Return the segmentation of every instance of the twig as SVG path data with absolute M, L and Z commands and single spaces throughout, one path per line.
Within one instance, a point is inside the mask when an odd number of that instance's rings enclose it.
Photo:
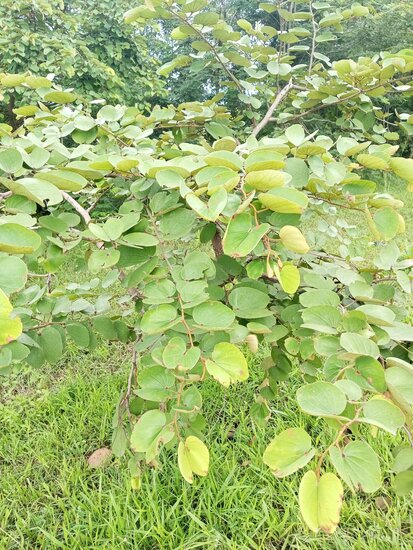
M 412 435 L 409 430 L 406 426 L 403 426 L 403 428 L 406 434 L 409 441 L 411 447 L 413 447 L 413 440 Z
M 73 197 L 64 191 L 61 191 L 63 197 L 68 203 L 72 205 L 75 210 L 80 214 L 87 226 L 91 222 L 91 218 L 87 210 L 82 207 Z
M 360 409 L 357 410 L 353 419 L 343 425 L 338 434 L 336 438 L 324 451 L 320 456 L 317 464 L 316 471 L 317 477 L 319 477 L 322 464 L 327 454 L 332 447 L 338 444 L 338 443 L 345 433 L 350 426 L 355 422 L 356 422 L 360 413 Z
M 109 190 L 109 188 L 108 188 L 104 190 L 99 196 L 92 204 L 92 205 L 88 207 L 86 211 L 89 213 L 96 207 L 99 202 L 103 197 Z
M 320 200 L 327 203 L 340 208 L 350 209 L 351 210 L 360 211 L 364 213 L 364 210 L 360 208 L 354 206 L 346 205 L 334 202 L 329 199 L 321 197 L 321 196 L 310 194 L 310 197 L 316 200 Z

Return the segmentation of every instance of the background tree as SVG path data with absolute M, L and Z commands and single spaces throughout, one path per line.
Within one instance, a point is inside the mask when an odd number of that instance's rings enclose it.
M 156 102 L 164 94 L 162 83 L 156 74 L 157 64 L 156 58 L 148 52 L 145 36 L 123 23 L 122 14 L 130 4 L 124 1 L 94 0 L 79 1 L 75 0 L 4 0 L 0 6 L 0 72 L 15 73 L 29 72 L 34 75 L 55 75 L 56 82 L 66 87 L 73 87 L 88 100 L 103 99 L 110 103 L 123 103 L 143 109 Z M 21 100 L 15 94 L 11 99 L 11 108 Z

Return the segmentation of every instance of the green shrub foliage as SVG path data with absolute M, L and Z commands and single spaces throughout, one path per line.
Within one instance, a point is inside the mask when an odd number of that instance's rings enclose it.
M 0 373 L 5 376 L 25 362 L 35 368 L 59 361 L 68 343 L 86 351 L 96 347 L 97 337 L 122 343 L 131 355 L 131 371 L 114 418 L 113 453 L 130 457 L 133 487 L 138 487 L 140 471 L 148 464 L 156 465 L 164 448 L 176 450 L 177 465 L 188 484 L 209 472 L 209 452 L 203 438 L 201 383 L 210 377 L 225 387 L 248 379 L 248 357 L 260 348 L 265 356 L 255 402 L 251 404 L 251 421 L 263 429 L 272 415 L 272 402 L 281 384 L 300 381 L 295 401 L 303 413 L 296 425 L 275 435 L 261 459 L 277 477 L 300 475 L 299 503 L 303 519 L 311 530 L 333 533 L 338 524 L 344 489 L 372 493 L 382 486 L 381 460 L 364 440 L 367 432 L 385 431 L 398 438 L 392 475 L 395 493 L 406 496 L 413 488 L 412 409 L 413 399 L 412 328 L 408 322 L 405 296 L 411 294 L 413 260 L 399 249 L 395 241 L 406 228 L 400 209 L 404 204 L 376 187 L 383 175 L 394 173 L 405 181 L 407 193 L 413 186 L 413 160 L 398 156 L 398 139 L 411 131 L 412 115 L 385 112 L 387 94 L 412 94 L 413 51 L 333 62 L 317 51 L 317 44 L 333 39 L 353 17 L 368 16 L 368 10 L 357 4 L 350 9 L 333 12 L 316 2 L 292 2 L 289 10 L 264 2 L 259 9 L 277 15 L 280 27 L 238 21 L 236 30 L 209 10 L 207 0 L 148 0 L 125 15 L 126 24 L 153 24 L 162 19 L 176 20 L 173 39 L 191 38 L 194 54 L 174 59 L 158 71 L 165 76 L 184 66 L 197 70 L 221 67 L 223 92 L 205 102 L 154 108 L 148 117 L 135 108 L 103 104 L 95 114 L 76 92 L 60 89 L 46 78 L 24 74 L 1 74 L 1 93 L 30 90 L 37 100 L 14 109 L 18 128 L 0 124 L 1 215 L 0 225 Z M 346 131 L 338 137 L 307 131 L 307 120 L 316 112 L 341 119 Z M 88 282 L 60 284 L 54 276 L 68 255 L 91 273 Z M 307 415 L 318 417 L 330 439 L 326 447 L 298 424 Z M 244 106 L 242 116 L 232 117 L 220 103 L 226 90 L 235 90 Z M 106 215 L 95 215 L 98 202 L 110 194 L 117 201 L 118 209 Z M 341 208 L 357 213 L 357 228 L 340 217 Z M 328 254 L 323 234 L 337 239 L 336 255 Z

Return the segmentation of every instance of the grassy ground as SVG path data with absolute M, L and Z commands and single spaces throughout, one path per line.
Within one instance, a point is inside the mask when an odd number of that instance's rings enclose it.
M 208 429 L 207 443 L 211 451 L 211 467 L 209 477 L 196 479 L 192 487 L 185 483 L 178 472 L 175 453 L 162 452 L 161 469 L 145 471 L 140 491 L 132 491 L 126 460 L 116 461 L 107 469 L 98 471 L 87 469 L 86 458 L 95 449 L 109 444 L 114 407 L 128 373 L 124 350 L 115 346 L 102 345 L 91 355 L 69 352 L 60 364 L 37 371 L 28 371 L 1 382 L 0 411 L 0 550 L 31 549 L 97 550 L 104 549 L 174 550 L 211 549 L 225 550 L 332 549 L 380 550 L 413 548 L 411 498 L 394 498 L 389 488 L 390 452 L 395 443 L 391 436 L 367 437 L 371 445 L 380 453 L 385 480 L 385 488 L 373 495 L 351 496 L 347 491 L 340 526 L 333 537 L 311 535 L 300 521 L 297 502 L 298 476 L 277 480 L 262 463 L 261 457 L 265 447 L 274 434 L 288 426 L 301 425 L 321 442 L 327 437 L 325 424 L 300 414 L 294 404 L 294 378 L 280 386 L 279 398 L 273 405 L 272 418 L 266 430 L 255 429 L 249 420 L 249 408 L 254 399 L 254 390 L 259 382 L 259 360 L 250 360 L 251 380 L 227 391 L 211 381 L 202 386 Z M 391 504 L 387 510 L 377 505 L 376 497 L 391 497 Z M 402 240 L 405 248 L 409 247 L 411 232 Z M 412 228 L 409 207 L 405 212 Z

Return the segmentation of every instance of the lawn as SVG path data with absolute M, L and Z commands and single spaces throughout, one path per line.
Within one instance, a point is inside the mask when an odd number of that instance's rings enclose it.
M 294 403 L 295 377 L 281 384 L 277 400 L 273 403 L 271 419 L 266 429 L 255 428 L 249 417 L 249 409 L 260 380 L 260 356 L 250 357 L 250 380 L 227 391 L 211 381 L 201 386 L 208 429 L 206 441 L 211 451 L 211 466 L 208 478 L 197 478 L 191 487 L 180 477 L 174 451 L 162 451 L 160 469 L 145 469 L 140 490 L 131 489 L 127 460 L 115 460 L 104 470 L 90 470 L 85 459 L 96 449 L 110 444 L 112 418 L 116 402 L 125 383 L 129 368 L 123 348 L 102 343 L 91 355 L 70 349 L 59 364 L 36 371 L 28 369 L 3 380 L 0 401 L 0 549 L 137 549 L 142 550 L 241 549 L 411 549 L 413 543 L 411 498 L 395 498 L 389 487 L 390 477 L 391 449 L 395 443 L 393 437 L 380 434 L 376 439 L 364 431 L 367 440 L 380 454 L 386 483 L 384 489 L 372 495 L 346 496 L 340 526 L 332 537 L 312 535 L 300 520 L 297 501 L 298 475 L 276 480 L 261 460 L 263 450 L 275 433 L 289 426 L 302 426 L 320 443 L 327 437 L 325 423 L 300 413 Z M 411 213 L 412 200 L 401 187 L 396 190 L 406 203 L 404 211 L 409 230 L 398 242 L 404 251 L 410 250 L 413 225 Z

